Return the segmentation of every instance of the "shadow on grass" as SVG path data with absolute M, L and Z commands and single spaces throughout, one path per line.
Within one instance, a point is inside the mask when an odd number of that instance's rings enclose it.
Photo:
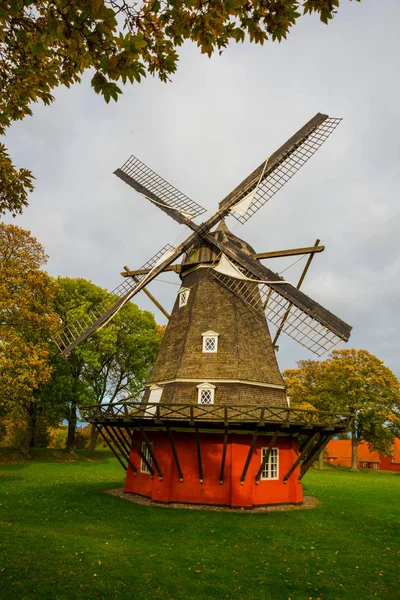
M 0 465 L 9 465 L 13 464 L 28 465 L 34 463 L 73 463 L 78 462 L 83 463 L 88 462 L 89 464 L 106 460 L 112 457 L 110 450 L 97 450 L 93 453 L 83 450 L 77 450 L 73 455 L 62 449 L 36 448 L 31 448 L 28 457 L 17 448 L 8 448 L 0 448 Z

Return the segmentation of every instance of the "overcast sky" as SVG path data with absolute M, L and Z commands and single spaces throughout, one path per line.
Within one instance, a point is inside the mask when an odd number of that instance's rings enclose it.
M 354 327 L 348 347 L 365 348 L 374 353 L 400 376 L 400 256 L 399 252 L 400 116 L 400 2 L 396 0 L 364 0 L 360 3 L 343 1 L 335 19 L 326 27 L 314 16 L 302 18 L 284 42 L 255 46 L 248 44 L 233 45 L 221 56 L 203 57 L 192 43 L 183 46 L 178 72 L 167 86 L 150 77 L 139 85 L 127 86 L 119 102 L 108 105 L 90 89 L 90 76 L 71 89 L 57 89 L 55 102 L 49 107 L 34 105 L 34 116 L 12 126 L 6 140 L 15 164 L 31 169 L 38 180 L 27 211 L 12 222 L 30 230 L 44 245 L 50 257 L 47 270 L 54 276 L 84 277 L 110 290 L 119 284 L 123 265 L 139 268 L 167 242 L 175 244 L 189 234 L 112 174 L 132 153 L 209 211 L 235 186 L 318 111 L 344 120 L 313 158 L 269 203 L 243 226 L 230 217 L 227 225 L 259 251 L 312 245 L 318 237 L 327 249 L 315 258 L 302 290 Z M 282 369 L 294 367 L 296 360 L 317 357 L 282 335 L 278 359 Z M 172 306 L 180 279 L 170 273 L 148 287 L 169 310 Z M 286 279 L 296 284 L 305 260 L 284 272 Z M 278 272 L 292 263 L 294 258 L 265 263 Z M 154 309 L 142 293 L 135 298 L 141 308 Z M 165 322 L 161 314 L 155 311 L 158 322 Z

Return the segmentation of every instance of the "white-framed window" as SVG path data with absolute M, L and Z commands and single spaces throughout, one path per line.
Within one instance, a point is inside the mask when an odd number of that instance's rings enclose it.
M 142 442 L 142 444 L 141 449 L 143 454 L 146 458 L 149 464 L 152 466 L 152 460 L 150 452 L 148 447 L 145 442 Z M 141 458 L 140 467 L 140 472 L 148 474 L 152 474 L 148 467 L 146 463 L 144 462 L 143 458 Z M 152 447 L 152 444 L 149 445 Z
M 186 305 L 187 304 L 190 292 L 191 291 L 187 288 L 181 288 L 178 293 L 179 295 L 179 307 L 182 307 Z
M 164 388 L 161 387 L 156 384 L 152 384 L 149 388 L 150 392 L 148 402 L 152 405 L 147 407 L 144 415 L 146 418 L 154 416 L 156 412 L 157 407 L 153 405 L 160 402 Z
M 198 404 L 204 404 L 209 405 L 214 404 L 215 386 L 209 383 L 202 383 L 197 386 L 198 390 Z
M 368 463 L 367 462 L 363 462 L 362 465 L 363 468 L 367 468 L 368 467 Z
M 373 463 L 373 467 L 374 469 L 378 469 L 379 467 L 379 463 Z
M 215 332 L 211 331 L 207 331 L 202 334 L 203 342 L 203 353 L 216 353 L 218 348 L 218 338 L 219 334 Z
M 279 448 L 272 448 L 269 458 L 261 474 L 261 479 L 263 480 L 278 479 L 279 475 Z M 261 463 L 262 463 L 267 452 L 268 448 L 261 448 Z

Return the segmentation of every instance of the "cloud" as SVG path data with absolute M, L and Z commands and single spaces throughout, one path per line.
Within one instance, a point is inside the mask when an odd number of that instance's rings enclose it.
M 316 257 L 302 289 L 355 327 L 350 344 L 371 350 L 400 375 L 400 349 L 397 341 L 400 267 L 398 250 L 400 158 L 398 137 L 400 86 L 398 71 L 400 5 L 393 0 L 344 4 L 327 28 L 314 16 L 301 19 L 283 44 L 269 43 L 262 47 L 247 44 L 233 45 L 222 55 L 207 59 L 190 43 L 183 47 L 179 70 L 168 86 L 152 78 L 126 89 L 118 103 L 107 105 L 91 91 L 88 77 L 70 90 L 58 89 L 52 107 L 34 106 L 34 116 L 12 126 L 6 139 L 16 163 L 33 170 L 38 180 L 27 211 L 15 222 L 32 230 L 50 254 L 49 269 L 53 275 L 85 277 L 111 290 L 119 283 L 122 266 L 140 267 L 166 243 L 182 240 L 187 232 L 111 174 L 132 153 L 211 212 L 229 191 L 318 111 L 343 117 L 343 122 L 307 165 L 243 227 L 231 219 L 228 225 L 260 251 L 313 244 L 318 237 L 327 249 Z M 282 335 L 279 356 L 281 368 L 293 367 L 296 360 L 312 356 Z M 167 308 L 171 308 L 179 280 L 167 273 L 161 278 L 170 283 L 154 282 L 150 288 Z M 297 281 L 303 262 L 284 273 L 292 281 Z M 276 271 L 285 268 L 292 260 L 267 263 Z M 141 307 L 152 308 L 142 294 L 137 298 Z

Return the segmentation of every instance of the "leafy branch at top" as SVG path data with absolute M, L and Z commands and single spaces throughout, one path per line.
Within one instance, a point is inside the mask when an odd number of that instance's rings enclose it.
M 92 86 L 95 92 L 102 95 L 107 103 L 112 99 L 116 101 L 122 92 L 116 81 L 137 83 L 149 73 L 166 82 L 176 70 L 179 59 L 177 49 L 186 39 L 195 42 L 202 53 L 210 56 L 216 51 L 222 52 L 231 41 L 242 42 L 247 38 L 252 42 L 262 44 L 268 39 L 282 41 L 302 14 L 316 12 L 325 24 L 333 17 L 339 6 L 339 0 L 182 0 L 146 0 L 142 3 L 122 0 L 3 0 L 0 6 L 0 136 L 15 121 L 32 114 L 31 105 L 39 100 L 49 105 L 53 100 L 52 91 L 60 85 L 68 86 L 79 81 L 86 70 L 93 69 Z M 19 172 L 12 164 L 4 148 L 0 146 L 0 185 L 7 199 L 0 198 L 0 215 L 6 211 L 18 213 L 27 205 L 27 194 L 33 187 L 31 174 L 22 168 Z M 14 184 L 18 189 L 14 192 L 10 191 Z

